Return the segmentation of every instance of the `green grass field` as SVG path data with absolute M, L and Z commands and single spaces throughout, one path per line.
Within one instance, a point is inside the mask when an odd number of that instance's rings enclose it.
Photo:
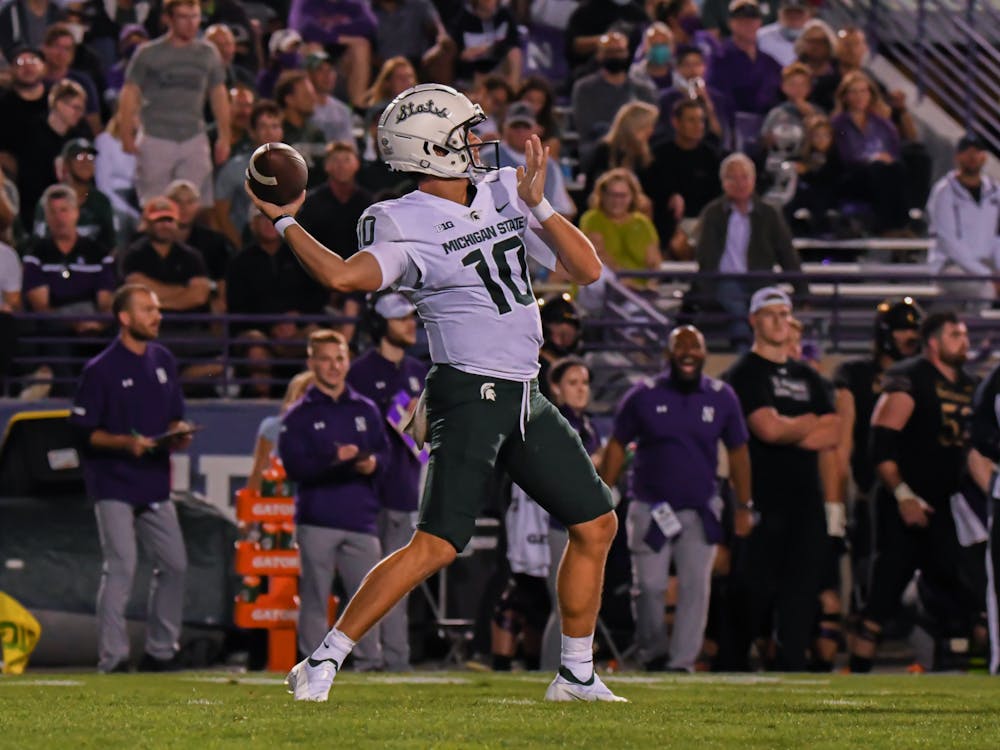
M 771 748 L 1000 748 L 1000 681 L 983 676 L 935 675 L 826 676 L 728 675 L 646 677 L 642 675 L 611 677 L 607 680 L 630 704 L 546 704 L 542 699 L 549 677 L 531 674 L 421 673 L 410 676 L 341 674 L 327 704 L 293 703 L 275 674 L 238 675 L 218 672 L 145 675 L 42 674 L 0 678 L 0 748 L 278 748 L 389 747 L 393 748 L 568 747 L 613 750 L 621 747 L 680 748 L 694 747 Z

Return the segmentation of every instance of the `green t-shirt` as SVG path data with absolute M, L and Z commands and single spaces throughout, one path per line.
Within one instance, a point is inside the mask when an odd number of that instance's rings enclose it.
M 625 222 L 619 223 L 610 220 L 602 210 L 592 209 L 584 213 L 580 222 L 580 229 L 586 233 L 592 232 L 602 236 L 606 253 L 624 270 L 646 270 L 646 249 L 651 244 L 659 245 L 659 236 L 652 222 L 643 214 L 634 211 Z
M 79 216 L 76 229 L 80 235 L 92 239 L 109 252 L 115 249 L 117 237 L 113 210 L 109 199 L 96 188 L 91 188 L 84 203 L 79 207 Z M 41 198 L 35 208 L 33 232 L 34 238 L 43 239 L 48 238 L 48 226 L 45 220 L 45 213 Z

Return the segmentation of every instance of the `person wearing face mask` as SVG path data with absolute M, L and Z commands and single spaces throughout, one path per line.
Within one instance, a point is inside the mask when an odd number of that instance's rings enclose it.
M 675 48 L 692 46 L 700 50 L 705 61 L 709 60 L 721 45 L 717 37 L 703 28 L 699 7 L 694 0 L 657 0 L 653 10 L 653 18 L 666 24 L 673 35 Z
M 699 47 L 691 45 L 677 46 L 671 87 L 661 92 L 658 103 L 660 114 L 653 137 L 654 142 L 658 144 L 671 140 L 674 136 L 673 115 L 678 102 L 684 100 L 694 100 L 701 104 L 706 116 L 706 137 L 714 147 L 724 146 L 729 143 L 732 126 L 733 105 L 731 99 L 721 91 L 707 85 L 705 78 L 707 68 L 705 55 Z
M 569 18 L 566 30 L 566 55 L 574 80 L 594 68 L 590 65 L 601 44 L 601 38 L 612 30 L 622 33 L 629 43 L 629 48 L 633 50 L 638 43 L 641 30 L 650 22 L 641 3 L 636 0 L 582 0 Z
M 757 44 L 761 51 L 771 56 L 783 67 L 789 65 L 797 59 L 795 43 L 801 35 L 805 25 L 812 15 L 811 6 L 804 0 L 781 0 L 779 7 L 778 20 L 761 28 L 757 33 Z
M 651 381 L 642 382 L 631 389 L 617 406 L 612 437 L 607 445 L 601 471 L 602 479 L 612 487 L 625 467 L 627 446 L 635 443 L 635 457 L 630 478 L 627 529 L 633 576 L 632 590 L 638 658 L 647 670 L 691 671 L 700 652 L 708 611 L 712 567 L 717 545 L 723 539 L 722 514 L 724 505 L 717 482 L 720 439 L 726 447 L 736 502 L 737 532 L 747 533 L 752 523 L 751 477 L 747 428 L 737 396 L 730 386 L 702 373 L 707 352 L 703 335 L 691 325 L 673 329 L 668 341 L 669 368 Z M 672 557 L 678 578 L 677 604 L 672 635 L 668 640 L 662 612 Z
M 628 39 L 620 32 L 613 31 L 601 36 L 595 59 L 600 67 L 598 71 L 579 79 L 573 86 L 571 99 L 574 122 L 579 136 L 579 147 L 581 160 L 588 156 L 600 138 L 607 133 L 615 113 L 628 102 L 639 100 L 655 105 L 657 97 L 655 90 L 648 84 L 629 78 L 628 71 L 630 65 Z
M 658 91 L 663 91 L 672 85 L 673 40 L 673 36 L 668 27 L 661 22 L 654 22 L 646 31 L 643 37 L 643 42 L 637 54 L 638 60 L 630 67 L 630 77 L 637 81 L 641 81 Z

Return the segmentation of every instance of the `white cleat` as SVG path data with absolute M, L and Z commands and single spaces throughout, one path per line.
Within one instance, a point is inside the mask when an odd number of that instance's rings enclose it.
M 595 672 L 587 682 L 581 682 L 566 667 L 560 666 L 556 677 L 549 686 L 546 692 L 545 700 L 558 702 L 583 701 L 628 702 L 627 699 L 616 695 L 607 687 Z
M 340 667 L 334 659 L 316 660 L 309 657 L 295 665 L 286 677 L 285 682 L 295 700 L 300 701 L 326 702 L 334 679 Z

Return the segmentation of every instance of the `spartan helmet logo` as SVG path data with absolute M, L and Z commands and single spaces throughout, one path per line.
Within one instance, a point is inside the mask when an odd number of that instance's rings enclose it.
M 482 384 L 480 388 L 481 399 L 488 401 L 496 401 L 495 384 L 491 382 Z

